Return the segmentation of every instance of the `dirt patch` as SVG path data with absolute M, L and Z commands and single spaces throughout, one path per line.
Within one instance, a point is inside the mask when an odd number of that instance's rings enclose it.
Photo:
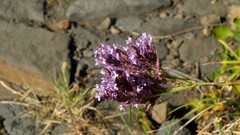
M 9 64 L 4 61 L 0 60 L 0 79 L 6 81 L 21 86 L 25 89 L 29 89 L 31 88 L 32 90 L 40 95 L 48 95 L 48 91 L 46 91 L 50 89 L 54 89 L 54 88 L 53 84 L 48 81 L 44 79 L 39 75 L 18 69 Z M 0 99 L 13 98 L 14 100 L 15 96 L 12 93 L 8 91 L 1 86 L 0 89 L 1 94 Z

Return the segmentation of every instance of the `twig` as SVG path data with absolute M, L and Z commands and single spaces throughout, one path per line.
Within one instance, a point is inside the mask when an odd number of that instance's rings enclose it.
M 226 130 L 232 130 L 230 129 L 234 127 L 232 126 L 239 125 L 240 123 L 240 119 L 237 120 L 229 126 Z
M 16 95 L 18 95 L 22 97 L 25 96 L 23 95 L 18 92 L 17 92 L 11 88 L 2 81 L 0 81 L 0 84 L 4 87 L 11 92 Z
M 26 95 L 22 94 L 19 92 L 18 92 L 15 90 L 11 88 L 2 81 L 0 81 L 0 84 L 9 91 L 16 95 L 17 95 L 23 98 L 24 100 L 25 98 L 29 100 L 29 102 L 39 107 L 41 107 L 41 106 L 38 101 L 32 98 L 28 97 L 27 97 L 29 92 L 30 92 L 32 91 L 28 91 Z
M 20 102 L 12 101 L 0 101 L 0 104 L 12 104 L 26 106 L 31 106 L 29 104 Z
M 204 134 L 205 135 L 207 133 L 205 132 L 204 131 L 204 130 L 210 127 L 213 123 L 214 122 L 210 122 L 210 123 L 200 130 L 198 135 Z M 209 132 L 209 134 L 210 134 L 210 133 Z
M 213 25 L 203 26 L 198 26 L 191 28 L 180 31 L 172 34 L 163 35 L 161 36 L 152 36 L 154 40 L 158 40 L 167 38 L 171 38 L 185 33 L 198 30 L 203 29 L 205 27 L 212 27 L 221 26 L 218 24 L 211 24 Z M 133 32 L 130 34 L 137 36 L 138 36 L 141 34 L 137 32 Z
M 183 79 L 188 79 L 198 82 L 204 82 L 204 81 L 197 78 L 191 76 L 185 73 L 181 72 L 180 71 L 168 68 L 162 68 L 171 76 L 177 77 Z M 204 93 L 203 90 L 198 87 L 196 87 L 197 91 L 201 93 L 202 95 Z

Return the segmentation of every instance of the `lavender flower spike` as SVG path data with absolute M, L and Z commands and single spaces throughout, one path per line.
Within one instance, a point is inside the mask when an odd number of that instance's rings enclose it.
M 162 79 L 162 72 L 156 52 L 155 47 L 152 42 L 152 38 L 149 34 L 143 33 L 135 42 L 129 37 L 126 41 L 126 46 L 122 47 L 121 45 L 115 44 L 111 45 L 102 43 L 100 47 L 95 50 L 96 65 L 100 66 L 102 68 L 100 72 L 103 76 L 101 83 L 96 85 L 97 90 L 96 97 L 99 100 L 105 99 L 120 102 L 123 103 L 119 106 L 120 110 L 124 110 L 124 107 L 127 106 L 137 107 L 138 104 L 153 103 L 155 102 L 156 98 L 146 98 L 158 93 L 159 93 L 159 83 Z

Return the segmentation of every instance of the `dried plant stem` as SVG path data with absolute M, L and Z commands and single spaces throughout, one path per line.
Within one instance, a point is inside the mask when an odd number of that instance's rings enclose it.
M 185 33 L 193 31 L 200 30 L 206 27 L 212 27 L 221 26 L 218 24 L 211 24 L 213 25 L 205 26 L 198 26 L 191 28 L 180 31 L 175 33 L 166 35 L 158 36 L 153 36 L 154 41 L 155 40 L 159 40 L 162 39 L 171 38 L 176 36 L 181 35 Z M 137 32 L 133 32 L 130 34 L 137 36 L 138 36 L 141 34 Z
M 213 106 L 214 105 L 210 106 L 202 111 L 198 113 L 198 114 L 193 117 L 182 126 L 177 130 L 175 131 L 173 135 L 175 135 L 187 125 L 198 117 L 202 115 L 204 114 L 202 113 L 204 113 L 213 107 Z
M 26 107 L 31 106 L 29 104 L 20 102 L 12 101 L 0 101 L 0 104 L 12 104 L 26 106 Z
M 38 100 L 32 99 L 34 98 L 28 97 L 28 96 L 31 91 L 29 90 L 26 94 L 22 94 L 19 92 L 18 92 L 15 90 L 11 88 L 2 81 L 0 81 L 0 84 L 9 91 L 16 95 L 20 96 L 22 98 L 28 100 L 26 101 L 30 101 L 28 102 L 36 106 L 41 107 L 40 102 L 39 104 Z

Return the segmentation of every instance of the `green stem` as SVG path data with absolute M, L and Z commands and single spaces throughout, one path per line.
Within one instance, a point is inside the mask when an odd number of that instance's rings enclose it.
M 121 112 L 118 113 L 120 113 L 120 117 L 124 124 L 127 128 L 129 133 L 132 135 L 133 135 L 133 133 L 130 126 L 128 124 L 123 116 Z
M 240 61 L 234 60 L 236 61 L 222 61 L 219 63 L 224 64 L 240 64 Z
M 236 82 L 198 82 L 197 81 L 196 86 L 216 86 L 229 85 L 240 85 L 240 83 Z
M 233 56 L 239 61 L 240 61 L 240 57 L 238 57 L 238 56 L 228 45 L 225 41 L 219 39 L 218 41 L 229 51 L 230 51 Z

